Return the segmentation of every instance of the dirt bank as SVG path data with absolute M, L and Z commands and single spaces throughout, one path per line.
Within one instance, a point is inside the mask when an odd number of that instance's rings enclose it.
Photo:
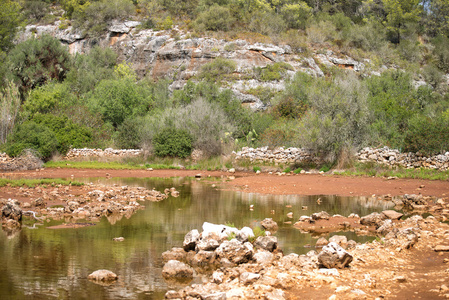
M 436 181 L 412 179 L 398 179 L 388 180 L 384 178 L 366 177 L 351 177 L 332 175 L 307 174 L 278 176 L 264 173 L 260 174 L 239 172 L 232 174 L 226 172 L 186 170 L 156 170 L 152 171 L 142 170 L 113 170 L 69 169 L 54 169 L 48 168 L 37 172 L 33 171 L 11 172 L 0 173 L 2 177 L 45 178 L 74 178 L 101 177 L 109 176 L 114 177 L 187 177 L 202 174 L 203 178 L 210 176 L 215 177 L 224 177 L 235 176 L 234 180 L 228 180 L 225 188 L 241 189 L 250 192 L 268 194 L 283 194 L 316 195 L 323 194 L 330 195 L 353 196 L 389 195 L 396 196 L 406 194 L 421 194 L 425 196 L 431 196 L 442 197 L 449 196 L 449 181 Z

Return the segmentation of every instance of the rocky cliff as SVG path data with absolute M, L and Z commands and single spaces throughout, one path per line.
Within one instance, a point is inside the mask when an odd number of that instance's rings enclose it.
M 256 97 L 248 93 L 248 90 L 260 87 L 268 88 L 275 91 L 284 89 L 284 82 L 298 71 L 302 71 L 317 76 L 324 76 L 322 68 L 334 66 L 368 74 L 379 72 L 371 70 L 371 64 L 369 60 L 359 62 L 347 56 L 338 56 L 330 50 L 324 53 L 313 52 L 307 55 L 293 50 L 287 45 L 280 45 L 253 43 L 243 40 L 234 40 L 230 41 L 205 37 L 199 38 L 192 38 L 189 33 L 180 31 L 176 27 L 168 31 L 155 31 L 151 29 L 139 29 L 140 22 L 130 21 L 115 23 L 109 26 L 108 32 L 97 38 L 91 38 L 71 28 L 61 29 L 59 21 L 51 25 L 38 26 L 28 25 L 18 40 L 24 40 L 34 35 L 50 34 L 68 46 L 70 53 L 86 53 L 96 45 L 111 48 L 119 54 L 119 61 L 125 61 L 132 64 L 139 76 L 149 76 L 155 78 L 168 77 L 174 80 L 170 89 L 179 89 L 183 87 L 186 81 L 196 75 L 204 64 L 210 62 L 215 58 L 220 57 L 233 60 L 237 66 L 233 82 L 227 83 L 227 88 L 232 89 L 235 95 L 254 110 L 264 109 L 264 104 Z M 277 62 L 285 62 L 291 66 L 283 79 L 272 81 L 260 81 L 248 75 L 253 73 L 255 67 L 263 67 Z

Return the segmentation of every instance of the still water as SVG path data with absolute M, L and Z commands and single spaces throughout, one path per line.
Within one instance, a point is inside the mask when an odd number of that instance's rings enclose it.
M 265 195 L 219 190 L 207 184 L 188 178 L 165 179 L 115 178 L 106 180 L 91 178 L 90 182 L 99 183 L 140 186 L 162 190 L 174 186 L 181 193 L 177 199 L 172 197 L 160 202 L 144 202 L 145 210 L 139 211 L 128 219 L 124 217 L 118 220 L 104 218 L 94 226 L 75 229 L 52 229 L 46 228 L 63 222 L 55 221 L 36 226 L 35 230 L 24 226 L 21 231 L 11 236 L 2 231 L 0 233 L 0 299 L 163 299 L 166 290 L 170 288 L 161 276 L 162 264 L 161 253 L 174 247 L 181 247 L 185 234 L 192 229 L 200 229 L 204 221 L 219 224 L 231 223 L 240 228 L 246 226 L 255 226 L 266 217 L 273 218 L 279 225 L 280 229 L 276 234 L 280 248 L 287 254 L 292 252 L 302 254 L 314 248 L 303 247 L 308 244 L 314 245 L 317 238 L 301 232 L 285 222 L 297 220 L 301 215 L 307 215 L 324 210 L 331 214 L 348 215 L 352 213 L 363 215 L 389 208 L 390 204 L 363 197 L 343 197 L 319 195 L 315 196 L 299 196 L 295 195 L 281 196 Z M 87 280 L 87 275 L 98 269 L 109 269 L 120 277 L 116 283 L 106 286 L 95 284 Z M 362 242 L 370 239 L 366 237 L 358 237 L 354 234 L 344 233 L 350 238 Z M 124 242 L 113 242 L 113 237 L 125 237 Z M 31 220 L 24 220 L 25 225 L 32 226 Z M 293 212 L 293 220 L 287 217 L 288 212 Z M 316 204 L 318 197 L 322 200 L 321 205 Z M 249 206 L 254 204 L 254 209 L 250 211 Z M 307 206 L 307 210 L 303 210 L 302 206 Z

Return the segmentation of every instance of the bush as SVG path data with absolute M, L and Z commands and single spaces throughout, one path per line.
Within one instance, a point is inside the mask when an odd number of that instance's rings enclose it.
M 78 125 L 74 123 L 66 116 L 57 116 L 50 114 L 38 114 L 30 121 L 32 121 L 39 125 L 44 125 L 53 132 L 57 141 L 57 149 L 60 154 L 65 155 L 71 147 L 78 148 L 84 147 L 88 145 L 92 139 L 92 131 L 87 127 Z
M 192 138 L 189 133 L 185 130 L 172 128 L 165 128 L 159 133 L 155 135 L 153 141 L 154 151 L 157 156 L 165 157 L 165 156 L 185 158 L 191 154 L 192 150 Z
M 449 110 L 445 113 L 432 118 L 422 115 L 418 115 L 411 119 L 408 125 L 408 129 L 405 135 L 404 142 L 404 151 L 417 152 L 429 156 L 439 154 L 449 150 Z
M 94 112 L 98 112 L 102 115 L 104 122 L 110 122 L 114 127 L 118 127 L 126 118 L 130 117 L 141 116 L 148 112 L 153 101 L 152 100 L 151 90 L 144 86 L 136 84 L 135 82 L 128 78 L 120 79 L 104 80 L 100 82 L 88 99 L 90 106 Z
M 353 75 L 344 79 L 337 79 L 333 82 L 328 81 L 321 79 L 317 80 L 314 87 L 310 92 L 310 108 L 302 120 L 300 140 L 303 146 L 313 150 L 318 154 L 323 155 L 325 159 L 332 162 L 339 158 L 340 154 L 345 151 L 350 150 L 357 149 L 367 142 L 369 135 L 369 113 L 367 100 L 368 92 L 361 82 Z
M 300 29 L 304 30 L 308 20 L 312 14 L 312 9 L 305 2 L 299 1 L 299 3 L 291 4 L 287 4 L 282 7 L 281 12 L 282 15 L 286 21 L 288 26 L 291 28 Z
M 42 124 L 38 124 L 32 121 L 28 121 L 16 127 L 13 133 L 9 138 L 3 149 L 9 156 L 14 157 L 18 156 L 26 149 L 34 149 L 40 154 L 43 159 L 47 159 L 51 157 L 51 155 L 57 151 L 58 142 L 54 133 L 49 128 Z
M 234 61 L 219 57 L 211 62 L 203 65 L 198 76 L 201 79 L 205 79 L 211 81 L 215 81 L 223 79 L 227 75 L 231 74 L 235 71 L 236 67 L 236 63 Z
M 230 11 L 228 7 L 220 6 L 217 4 L 212 5 L 207 10 L 200 13 L 198 17 L 195 22 L 196 28 L 201 31 L 206 30 L 217 31 L 221 30 L 222 31 L 228 31 L 231 27 L 234 21 L 233 17 L 231 15 Z
M 138 149 L 141 145 L 141 135 L 139 129 L 143 126 L 142 122 L 140 118 L 128 118 L 117 128 L 117 132 L 116 143 L 117 147 L 121 149 Z
M 274 106 L 271 112 L 273 116 L 277 117 L 278 118 L 291 118 L 300 119 L 304 114 L 307 110 L 308 106 L 305 104 L 301 102 L 296 104 L 292 98 L 287 98 L 289 99 L 284 99 L 280 101 L 277 105 Z
M 261 80 L 262 81 L 269 81 L 280 80 L 284 78 L 288 70 L 293 70 L 293 67 L 287 63 L 281 62 L 279 63 L 270 64 L 263 68 L 257 67 L 254 70 L 257 79 Z
M 249 26 L 249 30 L 256 32 L 266 35 L 276 35 L 284 31 L 288 27 L 282 15 L 276 14 L 273 12 L 267 12 L 257 11 L 256 13 L 252 14 L 251 19 Z
M 114 78 L 114 66 L 116 65 L 117 55 L 112 49 L 108 48 L 103 49 L 97 46 L 96 46 L 87 54 L 77 54 L 74 59 L 74 66 L 67 74 L 65 82 L 69 84 L 74 92 L 79 95 L 92 91 L 101 80 L 110 79 Z
M 76 104 L 77 100 L 76 96 L 72 94 L 69 85 L 65 84 L 57 83 L 50 83 L 40 87 L 34 89 L 30 94 L 28 98 L 23 105 L 23 109 L 25 113 L 29 113 L 31 117 L 35 114 L 40 113 L 42 114 L 51 113 L 55 114 L 60 113 L 64 113 L 68 108 L 72 107 Z
M 17 45 L 8 55 L 10 63 L 10 71 L 18 85 L 23 100 L 27 92 L 52 80 L 61 82 L 65 77 L 71 65 L 71 58 L 66 48 L 62 46 L 59 40 L 49 35 L 45 34 L 37 38 L 32 38 Z

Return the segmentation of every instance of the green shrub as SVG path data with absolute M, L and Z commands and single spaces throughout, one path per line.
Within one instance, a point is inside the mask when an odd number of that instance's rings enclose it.
M 51 155 L 57 151 L 58 143 L 56 136 L 50 129 L 43 124 L 38 124 L 32 121 L 28 121 L 16 127 L 13 133 L 8 137 L 8 141 L 4 145 L 3 149 L 9 156 L 14 157 L 18 156 L 26 149 L 34 149 L 40 154 L 43 159 L 47 159 L 51 157 Z
M 66 116 L 57 116 L 50 114 L 37 114 L 31 121 L 39 125 L 43 125 L 49 129 L 53 132 L 57 141 L 57 149 L 59 153 L 64 155 L 71 147 L 78 148 L 84 147 L 88 145 L 92 139 L 92 131 L 88 128 L 74 123 Z
M 206 30 L 217 31 L 221 30 L 224 31 L 228 31 L 231 27 L 234 21 L 233 17 L 231 15 L 230 11 L 228 7 L 220 6 L 217 4 L 213 4 L 215 5 L 209 7 L 206 11 L 201 12 L 195 22 L 196 28 L 199 30 Z
M 440 154 L 444 151 L 449 151 L 449 110 L 446 113 L 438 115 L 432 118 L 421 115 L 417 115 L 410 120 L 404 141 L 404 151 L 419 152 L 428 156 Z
M 16 86 L 11 82 L 9 82 L 5 89 L 0 92 L 0 145 L 4 143 L 9 135 L 13 130 L 20 107 L 20 98 L 18 90 Z
M 269 12 L 257 11 L 251 15 L 251 20 L 248 27 L 252 31 L 260 33 L 266 35 L 276 35 L 282 32 L 287 28 L 287 24 L 284 19 L 282 15 L 273 12 Z
M 302 170 L 302 168 L 298 168 L 296 169 L 295 169 L 293 173 L 296 174 L 300 174 Z
M 291 172 L 291 168 L 289 167 L 288 167 L 284 169 L 283 172 L 284 173 L 290 173 Z
M 261 168 L 258 166 L 254 166 L 253 168 L 253 172 L 256 173 L 257 171 L 261 171 Z
M 74 67 L 67 73 L 67 77 L 65 81 L 72 89 L 78 95 L 86 93 L 93 90 L 98 83 L 102 80 L 114 78 L 114 66 L 116 65 L 117 55 L 112 49 L 108 48 L 103 49 L 97 46 L 96 46 L 87 54 L 77 54 L 74 59 Z
M 236 67 L 236 63 L 234 61 L 219 57 L 211 62 L 203 65 L 198 76 L 199 78 L 204 79 L 211 81 L 215 81 L 223 79 L 227 75 L 231 74 L 235 71 Z
M 39 37 L 30 39 L 18 44 L 8 55 L 10 63 L 10 71 L 18 85 L 23 100 L 28 92 L 36 87 L 40 86 L 51 80 L 58 81 L 62 81 L 65 77 L 71 65 L 71 58 L 67 49 L 55 38 L 49 35 L 45 34 Z
M 191 154 L 192 150 L 192 138 L 189 133 L 185 130 L 172 128 L 166 128 L 154 136 L 153 143 L 154 151 L 157 156 L 165 156 L 185 158 Z
M 258 67 L 254 69 L 255 77 L 262 81 L 271 81 L 280 80 L 284 78 L 288 70 L 293 70 L 292 66 L 287 63 L 281 62 L 280 63 L 276 63 L 270 64 L 263 68 Z
M 307 110 L 308 106 L 302 102 L 296 103 L 295 102 L 292 98 L 287 98 L 289 99 L 284 99 L 279 102 L 278 104 L 273 107 L 271 112 L 273 116 L 277 117 L 278 118 L 287 118 L 300 119 L 304 114 Z
M 143 126 L 142 121 L 140 118 L 131 117 L 126 119 L 122 124 L 118 126 L 117 131 L 116 144 L 118 148 L 123 149 L 136 149 L 140 148 L 141 144 L 141 135 L 138 130 Z
M 89 104 L 93 111 L 98 112 L 102 115 L 104 122 L 110 122 L 115 127 L 119 126 L 126 118 L 136 116 L 143 115 L 149 111 L 150 106 L 153 102 L 150 89 L 145 86 L 139 85 L 129 78 L 105 80 L 100 82 L 88 99 Z
M 300 29 L 304 30 L 308 20 L 312 15 L 312 8 L 306 4 L 308 3 L 302 1 L 298 1 L 298 3 L 287 4 L 282 7 L 281 13 L 287 24 L 291 28 Z

